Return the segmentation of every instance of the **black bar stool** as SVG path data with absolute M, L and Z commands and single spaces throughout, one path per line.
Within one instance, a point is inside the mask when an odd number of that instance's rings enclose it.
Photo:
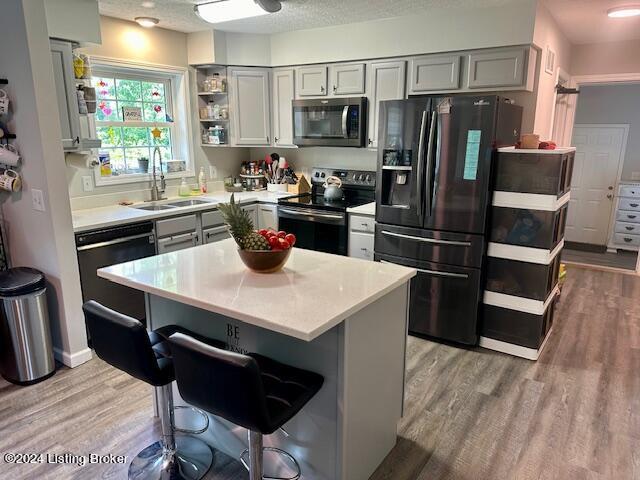
M 130 463 L 128 479 L 145 480 L 169 479 L 174 480 L 197 480 L 203 477 L 212 464 L 213 455 L 209 446 L 201 440 L 187 436 L 174 436 L 175 431 L 195 434 L 204 432 L 208 426 L 208 417 L 204 412 L 198 411 L 206 420 L 204 428 L 197 430 L 176 429 L 174 424 L 174 407 L 171 385 L 175 378 L 173 363 L 167 338 L 178 331 L 196 336 L 186 329 L 172 325 L 163 327 L 152 332 L 148 332 L 142 323 L 135 319 L 109 309 L 94 301 L 88 301 L 83 306 L 87 327 L 91 336 L 93 347 L 98 357 L 113 366 L 155 387 L 159 399 L 162 439 L 143 449 Z M 197 337 L 202 341 L 224 348 L 224 343 L 201 337 Z
M 263 435 L 269 435 L 279 429 L 302 409 L 320 389 L 324 380 L 321 375 L 286 365 L 257 354 L 244 355 L 220 349 L 202 342 L 184 333 L 171 334 L 169 341 L 173 356 L 176 379 L 181 396 L 191 404 L 249 430 L 249 448 L 241 456 L 242 462 L 249 471 L 250 480 L 275 479 L 280 478 L 263 476 Z M 297 472 L 290 480 L 299 478 L 301 474 L 299 465 L 291 455 L 281 449 L 267 448 L 291 460 Z M 248 462 L 244 459 L 248 455 Z

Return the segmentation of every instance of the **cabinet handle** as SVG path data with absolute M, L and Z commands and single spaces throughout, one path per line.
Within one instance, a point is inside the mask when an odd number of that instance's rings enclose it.
M 333 92 L 336 93 L 337 91 L 337 87 L 335 84 L 333 87 Z
M 639 205 L 638 203 L 630 203 L 630 206 L 635 208 L 636 207 L 640 206 Z
M 373 143 L 371 139 L 369 137 L 368 142 L 369 143 L 367 144 L 372 145 L 372 143 Z
M 277 143 L 278 143 L 278 139 L 279 141 L 278 137 L 274 137 L 274 142 Z
M 636 217 L 636 215 L 628 215 L 626 216 L 630 219 L 635 219 Z
M 266 138 L 267 143 L 270 143 L 270 138 L 268 135 Z
M 632 241 L 632 239 L 627 237 L 624 237 L 624 241 L 628 243 Z
M 324 86 L 320 86 L 320 91 L 323 92 L 325 91 L 325 87 Z
M 636 228 L 634 227 L 627 226 L 625 227 L 627 231 L 632 231 Z

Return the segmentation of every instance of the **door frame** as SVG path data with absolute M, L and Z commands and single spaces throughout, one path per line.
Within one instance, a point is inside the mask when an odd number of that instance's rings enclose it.
M 633 82 L 640 82 L 640 72 L 636 73 L 604 74 L 580 75 L 571 77 L 569 84 L 571 88 L 578 88 L 582 85 L 597 84 L 611 84 Z M 573 129 L 575 122 L 575 117 L 578 95 L 570 95 L 570 99 L 568 103 L 566 123 L 564 130 L 564 138 L 558 140 L 558 144 L 565 145 L 570 144 L 573 134 Z M 635 272 L 624 269 L 608 267 L 596 267 L 588 265 L 580 265 L 606 271 L 612 271 L 625 274 L 640 275 L 640 249 L 637 256 L 636 268 Z

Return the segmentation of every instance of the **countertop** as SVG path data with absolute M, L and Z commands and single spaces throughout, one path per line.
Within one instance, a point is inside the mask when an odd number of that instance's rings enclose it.
M 132 288 L 236 319 L 257 326 L 306 341 L 311 341 L 363 308 L 410 280 L 416 273 L 415 269 L 392 264 L 386 264 L 302 249 L 294 248 L 283 270 L 272 274 L 260 274 L 249 271 L 240 260 L 234 239 L 222 241 L 112 266 L 98 270 L 98 276 Z
M 229 202 L 232 193 L 224 192 L 216 192 L 193 197 L 174 197 L 155 203 L 162 203 L 190 199 L 200 199 L 209 203 L 195 206 L 180 207 L 168 210 L 152 211 L 139 210 L 130 206 L 114 205 L 96 208 L 78 210 L 72 211 L 73 228 L 75 233 L 140 221 L 156 219 L 211 209 L 220 203 Z M 244 192 L 235 193 L 235 199 L 240 203 L 260 202 L 265 203 L 277 203 L 279 198 L 292 196 L 288 193 L 275 193 L 264 191 Z M 134 205 L 145 205 L 150 203 L 140 203 Z
M 557 147 L 553 150 L 539 149 L 517 149 L 513 147 L 504 147 L 498 148 L 498 152 L 527 154 L 561 154 L 573 152 L 577 149 L 574 147 Z
M 367 204 L 366 204 L 355 207 L 347 208 L 347 212 L 351 214 L 365 215 L 370 216 L 375 216 L 376 210 L 376 202 L 372 202 Z

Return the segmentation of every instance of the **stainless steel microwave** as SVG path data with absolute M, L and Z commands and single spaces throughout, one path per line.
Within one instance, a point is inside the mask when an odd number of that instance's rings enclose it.
M 347 98 L 294 100 L 292 104 L 293 116 L 293 143 L 299 146 L 331 146 L 362 147 L 366 146 L 366 123 L 367 97 L 349 97 Z

